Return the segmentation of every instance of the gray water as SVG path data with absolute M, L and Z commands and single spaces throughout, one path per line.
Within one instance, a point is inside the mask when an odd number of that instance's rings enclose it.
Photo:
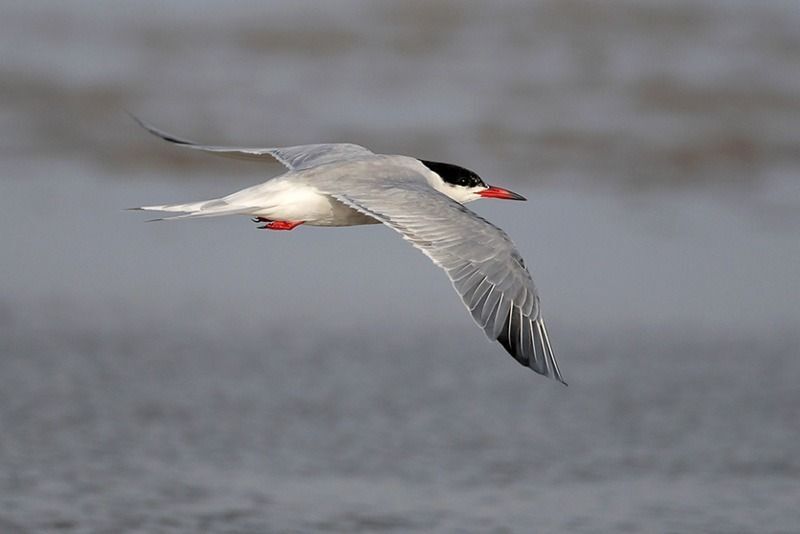
M 286 3 L 150 2 L 103 4 L 88 2 L 0 3 L 0 532 L 800 532 L 800 283 L 800 9 L 795 2 L 520 2 Z M 149 225 L 125 206 L 216 197 L 281 172 L 280 167 L 222 160 L 161 145 L 127 119 L 126 108 L 168 130 L 207 142 L 273 145 L 326 141 L 356 141 L 377 150 L 459 163 L 530 198 L 529 203 L 476 203 L 473 208 L 510 233 L 534 274 L 568 388 L 526 371 L 475 328 L 442 273 L 390 231 L 379 227 L 261 232 L 243 218 Z

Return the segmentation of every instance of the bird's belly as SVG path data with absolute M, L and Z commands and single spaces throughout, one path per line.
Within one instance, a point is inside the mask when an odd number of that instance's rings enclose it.
M 303 221 L 306 225 L 323 226 L 348 226 L 380 223 L 378 221 L 351 208 L 329 196 L 318 192 L 313 187 L 299 187 L 295 186 L 290 189 L 270 195 L 270 206 L 255 214 L 272 220 L 289 221 Z

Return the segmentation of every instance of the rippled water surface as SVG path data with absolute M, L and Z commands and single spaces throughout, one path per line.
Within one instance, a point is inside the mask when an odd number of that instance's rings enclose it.
M 800 521 L 800 387 L 800 284 L 800 10 L 793 2 L 511 2 L 493 3 L 435 2 L 149 3 L 107 4 L 3 2 L 0 47 L 0 532 L 796 532 Z M 279 167 L 221 160 L 160 145 L 125 117 L 126 108 L 176 133 L 214 143 L 279 145 L 333 140 L 358 142 L 380 151 L 458 162 L 529 197 L 529 203 L 478 203 L 474 209 L 509 232 L 535 275 L 567 389 L 522 368 L 474 327 L 442 273 L 390 231 L 380 227 L 259 232 L 245 218 L 149 225 L 126 206 L 215 197 L 281 172 Z

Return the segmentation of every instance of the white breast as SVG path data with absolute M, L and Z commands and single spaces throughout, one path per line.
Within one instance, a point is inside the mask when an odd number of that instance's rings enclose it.
M 257 211 L 252 211 L 254 215 L 277 221 L 304 221 L 307 225 L 324 226 L 348 226 L 370 224 L 379 224 L 376 220 L 353 209 L 328 196 L 317 191 L 314 187 L 291 180 L 285 180 L 278 178 L 238 192 L 224 199 L 231 204 L 259 207 Z

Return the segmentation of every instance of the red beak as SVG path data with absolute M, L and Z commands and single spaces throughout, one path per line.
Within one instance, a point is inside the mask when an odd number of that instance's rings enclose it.
M 478 193 L 481 197 L 490 198 L 504 199 L 509 200 L 519 200 L 524 201 L 528 199 L 518 194 L 508 190 L 497 187 L 491 186 L 486 189 Z

